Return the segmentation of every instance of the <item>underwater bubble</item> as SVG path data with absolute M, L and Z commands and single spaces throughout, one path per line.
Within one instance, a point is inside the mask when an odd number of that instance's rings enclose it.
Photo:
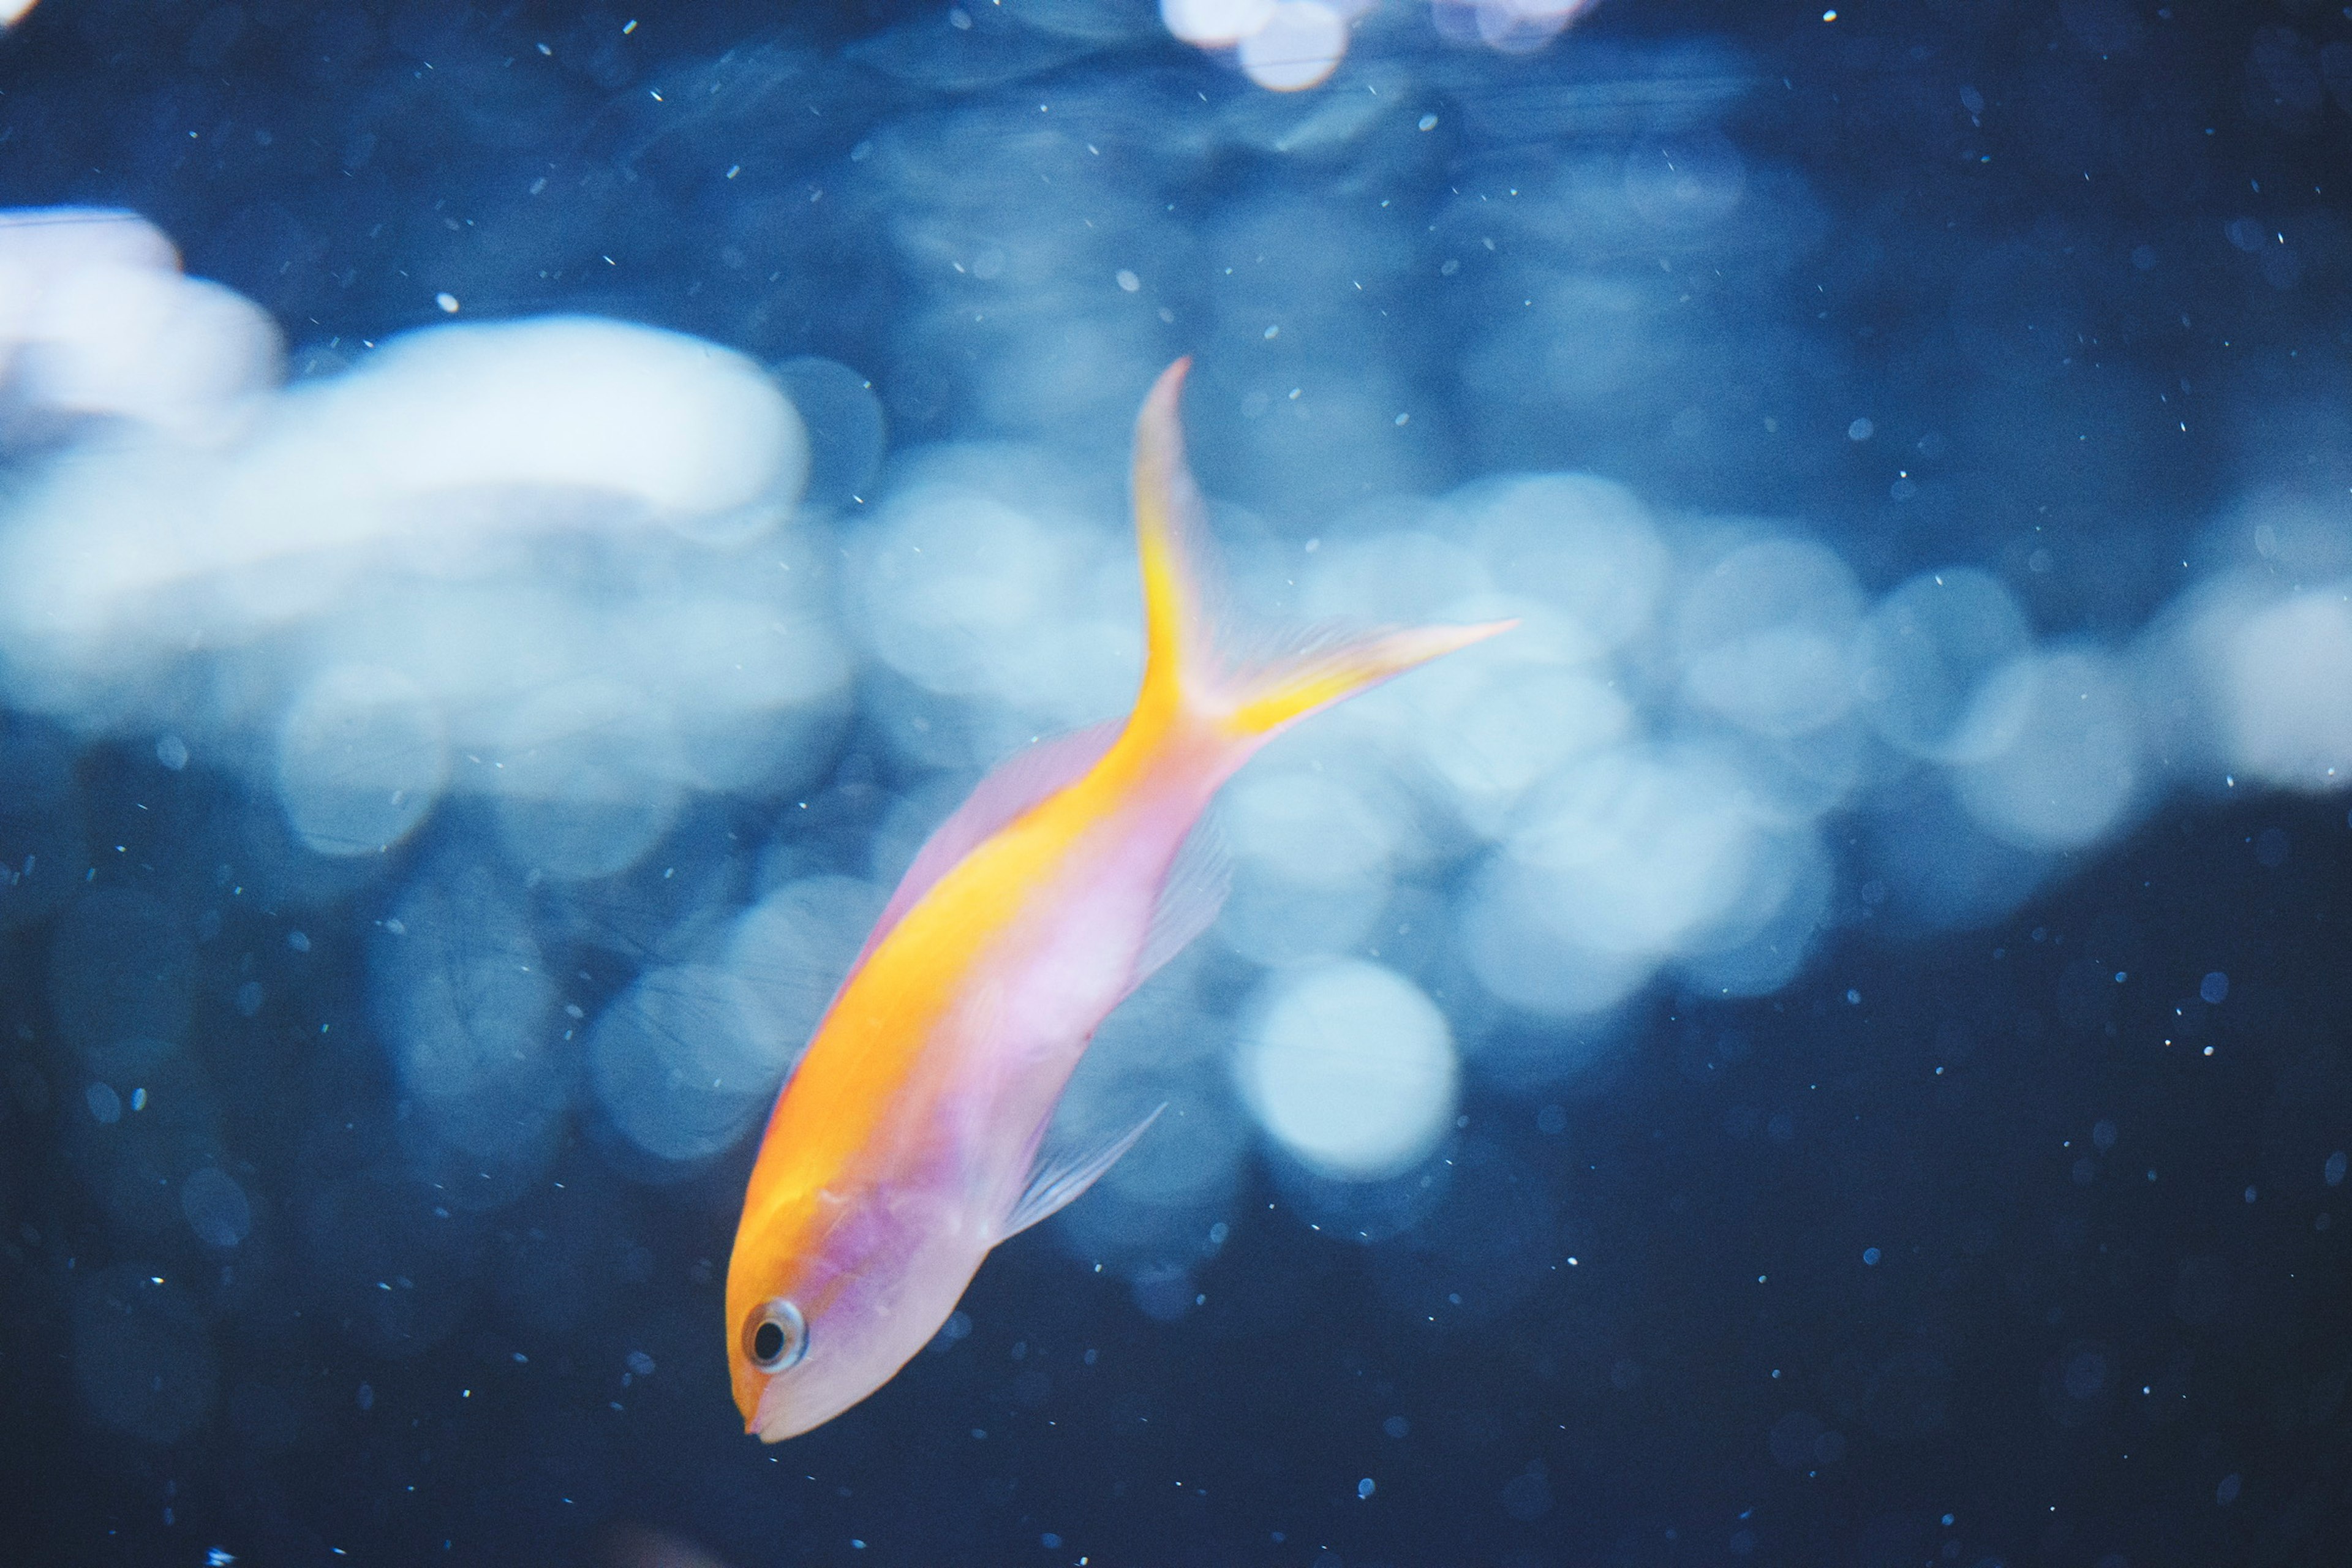
M 1352 960 L 1327 963 L 1272 980 L 1235 1066 L 1244 1096 L 1265 1130 L 1298 1160 L 1328 1174 L 1375 1179 L 1413 1164 L 1442 1135 L 1453 1114 L 1458 1071 L 1450 1029 L 1443 1014 L 1407 978 L 1377 964 Z
M 93 1081 L 86 1088 L 85 1100 L 92 1118 L 101 1125 L 112 1125 L 120 1121 L 123 1113 L 122 1102 L 116 1089 L 103 1081 Z
M 1444 616 L 1453 605 L 1487 591 L 1488 575 L 1474 554 L 1453 539 L 1420 527 L 1404 527 L 1318 542 L 1318 548 L 1307 556 L 1292 614 L 1309 621 L 1370 618 L 1377 622 L 1413 623 Z M 1374 508 L 1363 514 L 1366 522 L 1384 520 L 1384 509 Z
M 386 668 L 345 665 L 321 671 L 293 700 L 279 729 L 277 775 L 278 795 L 295 832 L 308 847 L 322 855 L 343 857 L 378 853 L 406 837 L 436 805 L 449 777 L 446 730 L 438 705 L 407 676 Z
M 2200 984 L 2199 994 L 2201 999 L 2209 1005 L 2219 1005 L 2227 998 L 2230 989 L 2230 981 L 2225 973 L 2216 971 L 2206 973 Z
M 648 597 L 609 622 L 604 633 L 614 656 L 607 667 L 628 675 L 641 697 L 667 721 L 685 781 L 705 791 L 774 795 L 799 791 L 815 781 L 834 761 L 835 735 L 851 705 L 854 660 L 822 614 L 781 611 L 775 604 L 709 584 L 674 596 Z
M 1237 1100 L 1227 1057 L 1232 1021 L 1198 1006 L 1191 982 L 1203 963 L 1197 948 L 1181 955 L 1107 1018 L 1071 1079 L 1046 1137 L 1051 1147 L 1073 1150 L 1100 1147 L 1159 1106 L 1158 1118 L 1133 1149 L 1114 1164 L 1087 1198 L 1056 1216 L 1057 1239 L 1072 1256 L 1125 1269 L 1146 1262 L 1206 1258 L 1218 1248 L 1255 1141 L 1251 1119 Z
M 2020 657 L 1988 677 L 1972 706 L 1969 725 L 1987 724 L 2008 732 L 2006 743 L 1954 770 L 1955 790 L 1971 816 L 1992 835 L 2022 847 L 2044 851 L 2084 847 L 2103 838 L 2120 825 L 2139 791 L 2141 768 L 2136 708 L 2128 685 L 2109 657 L 2092 649 L 2074 649 Z
M 1385 873 L 1339 887 L 1305 885 L 1276 877 L 1254 859 L 1237 863 L 1230 894 L 1214 924 L 1216 939 L 1234 952 L 1262 967 L 1282 968 L 1349 952 L 1364 945 L 1383 916 L 1391 885 Z
M 1999 747 L 2001 735 L 1971 733 L 1966 724 L 1978 689 L 1988 675 L 2026 651 L 2032 637 L 2022 611 L 2006 586 L 1983 572 L 1958 567 L 1920 574 L 1906 582 L 1874 608 L 1862 626 L 1855 646 L 1855 684 L 1870 722 L 1888 742 L 1911 754 L 1943 762 L 1970 761 L 1971 747 Z
M 200 1240 L 214 1247 L 227 1248 L 238 1246 L 251 1230 L 252 1216 L 250 1204 L 244 1190 L 232 1176 L 215 1167 L 207 1166 L 192 1173 L 181 1186 L 181 1205 L 191 1228 Z
M 934 455 L 928 477 L 895 487 L 879 520 L 849 537 L 850 627 L 877 659 L 930 693 L 962 699 L 993 697 L 1034 716 L 1017 739 L 1093 721 L 1129 704 L 1141 667 L 1139 643 L 1131 627 L 1131 564 L 1109 574 L 1106 537 L 1067 517 L 1009 503 L 997 492 L 1022 493 L 1022 453 L 982 450 Z
M 1507 854 L 1487 860 L 1454 907 L 1464 953 L 1479 982 L 1494 997 L 1529 1011 L 1558 1017 L 1600 1013 L 1616 1005 L 1648 980 L 1656 964 L 1650 956 L 1601 952 L 1561 930 L 1552 918 L 1559 907 L 1557 883 L 1542 870 Z
M 0 296 L 26 313 L 23 326 L 8 321 L 8 336 L 28 335 L 39 352 L 22 356 L 12 377 L 12 395 L 26 404 L 76 415 L 110 416 L 147 424 L 190 444 L 214 444 L 238 434 L 279 374 L 282 347 L 276 326 L 256 304 L 218 283 L 181 276 L 171 243 L 159 233 L 129 214 L 64 208 L 9 215 L 0 220 Z
M 2323 1173 L 2326 1184 L 2332 1187 L 2342 1184 L 2347 1173 L 2347 1152 L 2340 1150 L 2330 1154 L 2324 1164 Z

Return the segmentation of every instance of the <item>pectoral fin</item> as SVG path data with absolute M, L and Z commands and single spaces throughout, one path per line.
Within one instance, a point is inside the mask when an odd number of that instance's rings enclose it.
M 1123 1155 L 1130 1150 L 1167 1107 L 1162 1103 L 1134 1125 L 1106 1142 L 1052 1156 L 1041 1155 L 1032 1172 L 1028 1185 L 1004 1221 L 998 1240 L 1002 1242 L 1039 1223 L 1077 1198 Z

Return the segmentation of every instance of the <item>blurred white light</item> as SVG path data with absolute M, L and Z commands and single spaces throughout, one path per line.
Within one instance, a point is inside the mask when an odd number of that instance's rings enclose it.
M 612 876 L 635 864 L 670 826 L 682 804 L 683 763 L 664 714 L 633 689 L 605 681 L 576 679 L 536 695 L 513 714 L 494 775 L 499 797 L 499 827 L 509 857 L 522 869 L 573 879 Z
M 299 385 L 277 400 L 253 439 L 215 461 L 137 450 L 61 468 L 5 542 L 0 622 L 45 637 L 101 635 L 123 626 L 171 643 L 179 622 L 217 625 L 232 642 L 262 625 L 320 612 L 351 593 L 362 569 L 397 563 L 450 576 L 512 566 L 513 535 L 631 530 L 656 521 L 709 529 L 722 517 L 772 521 L 798 494 L 807 459 L 798 418 L 773 384 L 749 360 L 692 339 L 622 323 L 562 319 L 425 329 L 388 343 L 350 374 Z
M 756 593 L 760 586 L 722 580 L 767 552 L 752 552 L 744 562 L 713 555 L 702 572 L 675 584 L 675 593 L 646 598 L 629 611 L 605 618 L 605 655 L 614 676 L 630 679 L 667 718 L 688 780 L 703 789 L 775 795 L 803 786 L 834 754 L 824 737 L 851 703 L 852 658 L 818 610 L 781 605 Z M 594 660 L 598 650 L 587 648 L 581 662 Z
M 2267 782 L 2305 791 L 2336 790 L 2352 784 L 2352 585 L 2337 584 L 2301 593 L 2254 612 L 2221 637 L 2215 686 L 2224 710 L 2219 717 L 2235 767 Z
M 1266 967 L 1293 964 L 1351 950 L 1363 942 L 1387 906 L 1395 862 L 1407 829 L 1401 800 L 1346 783 L 1355 771 L 1325 770 L 1319 757 L 1309 768 L 1265 766 L 1246 771 L 1223 792 L 1210 830 L 1234 855 L 1233 890 L 1216 927 L 1220 938 L 1238 954 Z
M 1791 540 L 1769 540 L 1735 550 L 1713 564 L 1690 589 L 1677 619 L 1678 644 L 1685 663 L 1685 689 L 1694 702 L 1760 734 L 1786 738 L 1818 731 L 1845 714 L 1854 697 L 1849 649 L 1860 615 L 1860 593 L 1852 573 L 1835 553 L 1820 545 Z
M 180 439 L 214 440 L 233 434 L 244 426 L 257 395 L 276 384 L 281 351 L 276 327 L 258 307 L 218 285 L 181 277 L 175 250 L 160 233 L 131 214 L 95 209 L 62 208 L 0 214 L 0 371 L 14 400 L 65 414 L 110 415 L 150 424 Z
M 2032 637 L 2015 596 L 1999 581 L 1973 568 L 1947 568 L 1913 576 L 1878 605 L 1864 623 L 1855 645 L 1855 687 L 1872 724 L 1889 743 L 1910 754 L 1945 763 L 1970 761 L 1999 749 L 2008 738 L 1995 731 L 1971 731 L 1965 723 L 1984 678 L 2027 650 Z
M 1581 474 L 1544 474 L 1481 481 L 1450 498 L 1472 529 L 1478 552 L 1498 585 L 1556 606 L 1569 622 L 1559 632 L 1561 652 L 1567 658 L 1593 658 L 1622 645 L 1651 624 L 1670 558 L 1644 507 L 1628 489 L 1611 481 Z
M 793 1060 L 810 1037 L 885 904 L 887 891 L 872 883 L 838 876 L 819 876 L 785 883 L 739 916 L 729 937 L 724 963 L 740 983 L 751 1030 L 787 1061 Z
M 1970 815 L 1995 837 L 2035 851 L 2078 848 L 2097 841 L 2117 826 L 2137 793 L 2140 763 L 2135 706 L 2126 683 L 2107 656 L 2089 649 L 2073 649 L 2017 658 L 1987 678 L 1966 722 L 2010 736 L 2001 750 L 1955 770 L 1957 793 Z
M 1795 979 L 1811 950 L 1811 940 L 1826 916 L 1836 883 L 1835 867 L 1816 833 L 1810 831 L 1791 836 L 1766 835 L 1750 867 L 1748 884 L 1732 910 L 1712 929 L 1688 942 L 1689 953 L 1675 966 L 1688 984 L 1717 995 L 1755 996 L 1770 994 Z
M 1319 548 L 1307 559 L 1293 614 L 1310 622 L 1330 619 L 1357 624 L 1421 622 L 1444 612 L 1458 600 L 1489 591 L 1491 584 L 1482 564 L 1455 541 L 1423 529 L 1409 528 L 1319 542 Z
M 79 271 L 52 284 L 41 303 L 43 338 L 22 352 L 17 382 L 34 402 L 66 412 L 116 415 L 150 423 L 184 439 L 216 439 L 237 432 L 252 412 L 248 400 L 276 382 L 282 350 L 275 325 L 257 306 L 220 285 L 142 268 L 100 266 Z
M 1422 991 L 1393 971 L 1362 961 L 1341 961 L 1273 981 L 1255 1026 L 1242 1046 L 1236 1068 L 1243 1094 L 1266 1131 L 1303 1163 L 1324 1173 L 1353 1179 L 1375 1179 L 1407 1168 L 1433 1149 L 1453 1120 L 1458 1068 L 1447 1021 Z
M 320 854 L 344 857 L 376 853 L 406 837 L 432 808 L 447 782 L 449 761 L 445 725 L 439 709 L 414 681 L 395 671 L 363 666 L 340 666 L 321 671 L 295 700 L 279 729 L 277 788 L 289 822 L 305 845 Z
M 1538 918 L 1571 939 L 1601 953 L 1664 956 L 1725 915 L 1746 886 L 1759 835 L 1738 777 L 1715 758 L 1697 752 L 1659 755 L 1622 751 L 1577 765 L 1539 793 L 1503 852 L 1549 883 L 1549 906 Z
M 1281 879 L 1311 886 L 1346 888 L 1385 879 L 1402 825 L 1356 788 L 1320 771 L 1287 771 L 1268 767 L 1247 771 L 1225 788 L 1220 798 L 1216 825 L 1236 855 L 1253 858 Z
M 1203 47 L 1226 47 L 1262 30 L 1273 19 L 1277 0 L 1160 0 L 1160 16 L 1170 33 L 1180 40 Z
M 551 317 L 496 323 L 429 327 L 390 341 L 351 374 L 289 391 L 282 423 L 255 458 L 253 483 L 299 482 L 305 492 L 391 498 L 526 485 L 629 497 L 660 518 L 705 518 L 762 503 L 790 506 L 799 496 L 809 464 L 804 430 L 793 406 L 757 365 L 737 353 L 682 334 L 594 318 Z M 402 527 L 432 528 L 434 513 L 419 507 L 400 515 Z
M 1412 727 L 1423 763 L 1451 788 L 1453 804 L 1474 831 L 1492 837 L 1504 832 L 1512 807 L 1529 789 L 1572 760 L 1621 743 L 1632 729 L 1633 709 L 1603 672 L 1532 658 L 1543 642 L 1538 611 L 1502 642 L 1474 658 L 1448 659 L 1415 676 L 1417 695 L 1428 713 L 1443 720 Z
M 855 535 L 851 568 L 852 624 L 875 657 L 929 692 L 952 698 L 992 697 L 1021 716 L 1009 735 L 1012 744 L 1100 719 L 1130 702 L 1141 668 L 1131 557 L 1114 570 L 1105 534 L 1059 518 L 1008 505 L 989 489 L 1020 489 L 1020 453 L 970 453 L 967 481 L 919 481 L 892 494 L 877 526 Z M 992 742 L 955 759 L 936 754 L 926 735 L 890 736 L 929 761 L 985 765 L 1010 748 Z
M 1385 871 L 1341 887 L 1299 883 L 1268 870 L 1261 861 L 1244 858 L 1235 867 L 1231 892 L 1215 925 L 1216 937 L 1234 952 L 1261 967 L 1285 967 L 1356 950 L 1370 938 L 1386 906 L 1391 885 Z
M 614 1126 L 644 1152 L 666 1162 L 691 1163 L 722 1152 L 745 1133 L 772 1101 L 800 1041 L 785 1041 L 753 1029 L 743 984 L 727 969 L 691 965 L 649 971 L 599 1015 L 587 1044 L 590 1075 L 599 1103 Z
M 1602 952 L 1574 940 L 1551 921 L 1559 895 L 1554 880 L 1538 868 L 1503 853 L 1486 863 L 1459 897 L 1456 913 L 1464 956 L 1487 993 L 1517 1007 L 1552 1017 L 1571 1017 L 1602 1012 L 1622 1001 L 1647 981 L 1656 964 L 1649 956 Z
M 33 8 L 38 0 L 0 0 L 0 28 L 14 25 Z
M 1237 55 L 1244 72 L 1257 84 L 1281 92 L 1310 89 L 1328 78 L 1349 48 L 1349 27 L 1345 17 L 1321 0 L 1278 0 L 1262 26 L 1238 40 Z
M 1230 1070 L 1231 1023 L 1199 1009 L 1190 978 L 1198 969 L 1197 949 L 1177 959 L 1106 1020 L 1066 1088 L 1046 1140 L 1052 1149 L 1097 1148 L 1159 1105 L 1166 1106 L 1140 1142 L 1108 1171 L 1096 1189 L 1055 1220 L 1059 1241 L 1074 1256 L 1130 1271 L 1139 1267 L 1205 1258 L 1223 1243 L 1216 1222 L 1228 1217 L 1253 1137 L 1251 1120 L 1235 1099 Z

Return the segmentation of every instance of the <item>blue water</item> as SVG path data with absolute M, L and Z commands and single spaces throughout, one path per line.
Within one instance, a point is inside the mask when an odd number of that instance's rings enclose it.
M 2345 929 L 2352 915 L 2352 15 L 2315 5 L 1381 5 L 1284 9 L 1093 0 L 625 8 L 38 1 L 0 33 L 0 1415 L 7 1448 L 0 1559 L 29 1562 L 1444 1565 L 2326 1563 L 2352 1542 Z M 726 1384 L 721 1286 L 763 1112 L 916 846 L 990 766 L 1034 739 L 1118 714 L 1141 667 L 1124 462 L 1143 390 L 1188 353 L 1187 429 L 1240 626 L 1519 617 L 1518 629 L 1302 727 L 1234 782 L 1218 816 L 1234 890 L 1217 923 L 1105 1026 L 1062 1110 L 1069 1147 L 1169 1108 L 1094 1192 L 993 1256 L 930 1347 L 863 1405 L 781 1447 L 744 1436 Z

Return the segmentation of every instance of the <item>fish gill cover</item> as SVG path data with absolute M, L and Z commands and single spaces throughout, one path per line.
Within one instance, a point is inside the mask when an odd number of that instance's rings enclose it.
M 1443 1563 L 2318 1561 L 2352 1508 L 2344 1405 L 2347 783 L 2352 780 L 2352 226 L 2336 185 L 2352 134 L 2352 20 L 2316 5 L 1852 6 L 1041 0 L 829 8 L 49 4 L 0 17 L 0 1350 L 16 1497 L 9 1552 L 53 1562 L 375 1561 Z M 1251 764 L 1219 808 L 1235 886 L 1218 924 L 1107 1024 L 1061 1112 L 1077 1140 L 1169 1110 L 1089 1195 L 991 1262 L 929 1353 L 852 1415 L 774 1453 L 740 1436 L 719 1355 L 719 1276 L 759 1121 L 900 870 L 983 769 L 1028 741 L 1121 711 L 1142 668 L 1123 448 L 1135 399 L 1190 352 L 1189 430 L 1241 609 L 1272 621 L 1521 620 L 1513 635 L 1321 718 Z

